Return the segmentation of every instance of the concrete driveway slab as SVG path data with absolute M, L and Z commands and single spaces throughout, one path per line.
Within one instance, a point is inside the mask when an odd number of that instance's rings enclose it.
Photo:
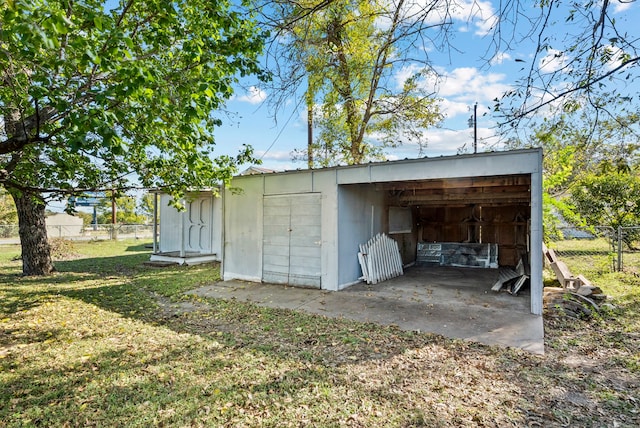
M 529 314 L 530 300 L 527 295 L 512 296 L 505 292 L 497 293 L 490 290 L 498 275 L 497 270 L 486 269 L 429 267 L 409 268 L 403 276 L 374 285 L 359 284 L 338 292 L 270 284 L 235 281 L 220 282 L 191 291 L 191 293 L 201 296 L 250 302 L 261 306 L 305 311 L 309 313 L 388 325 L 397 325 L 400 329 L 441 334 L 445 337 L 468 340 L 484 344 L 520 348 L 536 354 L 544 354 L 544 338 L 542 317 Z

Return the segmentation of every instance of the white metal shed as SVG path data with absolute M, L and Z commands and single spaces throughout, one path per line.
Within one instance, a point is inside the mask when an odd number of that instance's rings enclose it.
M 416 261 L 418 245 L 422 242 L 490 242 L 498 246 L 500 266 L 511 266 L 524 255 L 530 267 L 531 297 L 531 313 L 542 314 L 542 149 L 521 150 L 407 160 L 328 168 L 242 176 L 234 178 L 232 186 L 243 190 L 239 193 L 225 190 L 222 200 L 222 275 L 225 280 L 236 279 L 279 283 L 333 290 L 340 290 L 360 281 L 361 272 L 357 258 L 358 246 L 376 234 L 396 232 L 391 235 L 399 243 L 404 263 Z M 410 224 L 397 227 L 398 216 L 409 220 Z

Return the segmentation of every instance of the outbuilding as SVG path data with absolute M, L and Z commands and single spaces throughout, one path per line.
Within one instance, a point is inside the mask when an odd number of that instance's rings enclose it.
M 222 201 L 218 194 L 218 189 L 212 190 L 192 191 L 187 193 L 180 203 L 183 209 L 177 209 L 173 203 L 170 195 L 160 192 L 154 192 L 154 233 L 153 252 L 150 258 L 151 262 L 165 262 L 183 264 L 194 264 L 221 260 L 222 233 Z
M 222 199 L 207 199 L 214 213 L 216 204 L 220 202 L 219 219 L 211 218 L 211 224 L 219 224 L 219 236 L 210 232 L 213 244 L 209 250 L 221 255 L 223 278 L 286 284 L 337 291 L 359 282 L 362 274 L 357 255 L 359 246 L 378 233 L 385 233 L 397 241 L 404 264 L 427 263 L 463 266 L 473 276 L 473 269 L 511 267 L 524 263 L 527 267 L 530 280 L 531 314 L 542 314 L 542 149 L 519 150 L 415 159 L 326 168 L 237 176 L 231 186 L 242 191 L 224 190 Z M 160 224 L 171 230 L 161 230 L 161 245 L 174 226 L 164 224 L 180 222 L 181 226 L 173 231 L 182 234 L 180 249 L 191 246 L 192 236 L 204 241 L 208 232 L 193 235 L 187 224 L 197 224 L 198 216 L 175 214 L 175 219 L 164 213 Z M 214 249 L 216 239 L 220 240 L 220 248 Z M 190 206 L 189 213 L 197 212 Z
M 57 213 L 47 216 L 45 220 L 48 238 L 69 238 L 82 236 L 83 228 L 83 219 L 77 216 L 73 216 L 66 213 Z

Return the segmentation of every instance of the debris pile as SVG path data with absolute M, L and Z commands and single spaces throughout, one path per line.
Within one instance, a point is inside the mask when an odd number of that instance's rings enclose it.
M 543 293 L 543 303 L 545 311 L 549 314 L 560 316 L 566 316 L 578 319 L 587 319 L 600 311 L 600 307 L 607 298 L 599 287 L 593 285 L 582 275 L 574 276 L 563 262 L 558 259 L 554 251 L 543 246 L 544 260 L 548 263 L 555 274 L 561 287 L 545 287 Z
M 369 284 L 375 284 L 399 276 L 403 275 L 403 268 L 402 261 L 397 242 L 385 234 L 378 234 L 366 243 L 360 245 L 360 250 L 358 257 L 363 274 L 361 278 Z
M 530 277 L 528 265 L 527 266 L 521 257 L 515 269 L 508 267 L 501 267 L 499 270 L 499 276 L 492 288 L 493 291 L 501 291 L 504 287 L 511 295 L 517 295 L 522 287 Z
M 600 311 L 600 306 L 607 298 L 598 287 L 583 285 L 577 290 L 559 287 L 545 287 L 543 294 L 543 302 L 545 311 L 551 315 L 566 316 L 578 319 L 588 319 Z

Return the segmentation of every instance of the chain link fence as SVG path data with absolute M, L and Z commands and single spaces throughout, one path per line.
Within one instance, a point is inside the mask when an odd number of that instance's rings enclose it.
M 130 239 L 153 238 L 153 224 L 102 224 L 88 226 L 70 225 L 47 225 L 47 233 L 49 238 L 62 238 L 71 240 Z M 20 242 L 18 225 L 0 225 L 0 244 L 12 244 Z
M 584 271 L 612 272 L 616 271 L 629 270 L 635 271 L 640 270 L 640 230 L 640 226 L 615 228 L 608 226 L 596 226 L 592 227 L 563 227 L 558 229 L 561 238 L 548 243 L 549 247 L 554 249 L 557 255 L 563 258 L 571 258 L 574 264 L 584 267 Z
M 636 273 L 640 273 L 640 226 L 634 226 L 630 227 L 620 227 L 618 230 L 618 245 L 617 249 L 618 257 L 618 270 L 620 271 L 624 270 Z

